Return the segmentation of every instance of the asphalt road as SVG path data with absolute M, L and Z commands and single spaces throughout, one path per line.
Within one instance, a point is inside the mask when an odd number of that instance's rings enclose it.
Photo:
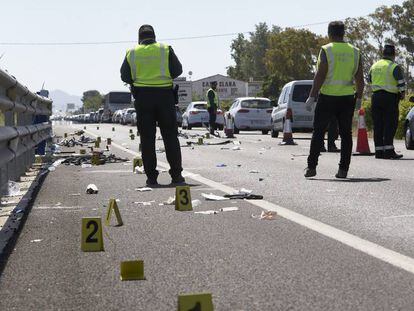
M 172 206 L 157 205 L 175 193 L 173 188 L 165 187 L 144 193 L 137 192 L 134 188 L 144 186 L 145 176 L 131 173 L 131 164 L 114 164 L 84 169 L 70 166 L 60 166 L 47 177 L 17 244 L 0 279 L 0 310 L 99 310 L 175 310 L 179 293 L 212 292 L 215 310 L 414 310 L 414 249 L 412 241 L 414 236 L 413 188 L 414 180 L 414 152 L 404 150 L 402 142 L 396 142 L 397 149 L 406 155 L 403 161 L 376 160 L 372 157 L 353 157 L 348 181 L 334 179 L 340 154 L 322 154 L 317 177 L 307 181 L 303 176 L 309 145 L 309 134 L 295 135 L 297 146 L 278 146 L 280 141 L 257 133 L 243 133 L 237 136 L 241 150 L 232 150 L 236 145 L 182 147 L 186 179 L 192 186 L 192 197 L 203 202 L 195 211 L 202 211 L 237 205 L 239 211 L 210 215 L 176 212 Z M 82 217 L 104 215 L 110 197 L 117 197 L 125 225 L 121 227 L 109 227 L 104 230 L 105 253 L 83 253 L 80 249 L 80 222 Z M 117 126 L 114 133 L 110 124 L 101 124 L 99 130 L 93 125 L 87 124 L 88 134 L 113 138 L 112 152 L 131 159 L 138 150 L 138 141 L 127 138 L 130 127 Z M 201 198 L 201 192 L 219 194 L 246 187 L 264 196 L 264 201 L 250 202 L 240 201 L 208 202 Z M 121 282 L 119 278 L 119 265 L 122 260 L 144 259 L 146 281 Z M 260 220 L 251 216 L 261 214 L 262 208 L 277 211 L 279 215 L 274 221 Z M 59 134 L 81 129 L 83 125 L 56 124 L 55 131 Z M 88 183 L 96 183 L 100 191 L 95 196 L 83 194 Z M 170 182 L 168 174 L 162 173 L 160 180 L 165 186 Z M 140 206 L 133 202 L 153 200 L 152 206 Z M 159 153 L 160 166 L 165 167 L 165 154 Z M 188 140 L 197 141 L 196 137 L 192 139 L 181 139 L 183 146 Z M 185 133 L 193 134 L 205 132 L 196 130 Z M 214 143 L 224 140 L 210 139 Z

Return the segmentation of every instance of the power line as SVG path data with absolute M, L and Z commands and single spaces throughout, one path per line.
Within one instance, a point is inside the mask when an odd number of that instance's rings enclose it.
M 65 46 L 88 45 L 105 45 L 128 44 L 134 44 L 138 41 L 127 40 L 129 41 L 102 41 L 80 42 L 0 42 L 0 46 Z M 225 33 L 221 34 L 217 34 L 203 35 L 182 37 L 168 38 L 160 39 L 160 41 L 176 41 L 191 40 L 212 38 L 236 36 L 240 34 L 249 34 L 253 31 L 244 31 L 246 32 Z M 299 25 L 285 27 L 288 28 L 302 28 L 327 24 L 331 21 L 325 21 L 321 22 Z

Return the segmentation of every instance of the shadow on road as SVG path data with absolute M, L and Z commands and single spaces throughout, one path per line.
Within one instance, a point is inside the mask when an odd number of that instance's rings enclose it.
M 367 183 L 382 182 L 389 181 L 392 179 L 386 178 L 357 178 L 337 179 L 335 178 L 329 179 L 309 178 L 309 180 L 319 181 L 326 182 L 339 182 L 358 183 Z
M 160 184 L 155 186 L 151 186 L 151 188 L 156 189 L 172 188 L 176 188 L 178 186 L 182 186 L 197 187 L 202 185 L 200 184 L 192 184 L 187 183 L 183 184 L 165 184 L 167 185 Z

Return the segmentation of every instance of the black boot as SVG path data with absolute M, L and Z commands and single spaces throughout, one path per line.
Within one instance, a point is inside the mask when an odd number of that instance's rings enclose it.
M 382 150 L 376 150 L 375 153 L 375 158 L 378 159 L 384 159 L 384 151 Z
M 390 150 L 385 150 L 384 155 L 384 159 L 388 159 L 397 160 L 402 158 L 404 156 L 400 154 L 397 154 L 394 149 Z

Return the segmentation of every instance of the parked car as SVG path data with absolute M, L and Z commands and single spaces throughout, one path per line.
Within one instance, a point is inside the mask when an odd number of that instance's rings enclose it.
M 407 115 L 404 128 L 405 130 L 405 144 L 407 149 L 410 150 L 414 150 L 414 106 L 409 112 Z M 414 96 L 410 97 L 410 102 L 414 102 Z
M 112 122 L 115 123 L 120 123 L 120 119 L 122 114 L 122 110 L 116 110 L 113 115 L 112 118 Z
M 95 112 L 91 112 L 89 115 L 89 117 L 87 121 L 89 123 L 94 123 L 95 121 Z
M 190 130 L 193 127 L 199 127 L 208 126 L 209 120 L 209 114 L 207 110 L 207 102 L 199 101 L 201 102 L 194 102 L 190 103 L 185 111 L 182 116 L 182 128 Z M 222 130 L 224 126 L 224 118 L 222 110 L 218 108 L 217 113 L 216 123 L 218 130 Z
M 234 100 L 230 108 L 228 113 L 226 115 L 226 119 L 231 118 L 233 122 L 234 128 L 234 133 L 238 134 L 240 130 L 244 130 L 249 131 L 258 130 L 262 131 L 262 134 L 268 134 L 271 128 L 270 116 L 272 111 L 272 106 L 271 101 L 267 98 L 244 97 L 242 98 L 238 98 Z
M 178 126 L 182 126 L 182 113 L 178 105 L 175 106 L 176 110 L 176 117 Z
M 131 115 L 131 124 L 132 126 L 136 126 L 137 124 L 137 113 L 135 110 Z
M 125 109 L 122 115 L 121 120 L 121 124 L 125 124 L 124 125 L 131 123 L 132 118 L 131 117 L 133 112 L 135 112 L 135 108 L 128 108 L 126 109 Z
M 299 81 L 292 81 L 284 86 L 278 100 L 277 105 L 273 109 L 271 116 L 272 129 L 271 133 L 272 137 L 278 137 L 279 132 L 283 132 L 284 123 L 288 115 L 290 116 L 292 121 L 292 131 L 301 132 L 309 132 L 313 130 L 314 111 L 307 111 L 305 104 L 311 90 L 313 81 L 309 80 L 301 80 Z
M 100 108 L 96 113 L 96 121 L 97 123 L 101 123 L 102 121 L 102 117 L 104 112 L 104 108 Z

